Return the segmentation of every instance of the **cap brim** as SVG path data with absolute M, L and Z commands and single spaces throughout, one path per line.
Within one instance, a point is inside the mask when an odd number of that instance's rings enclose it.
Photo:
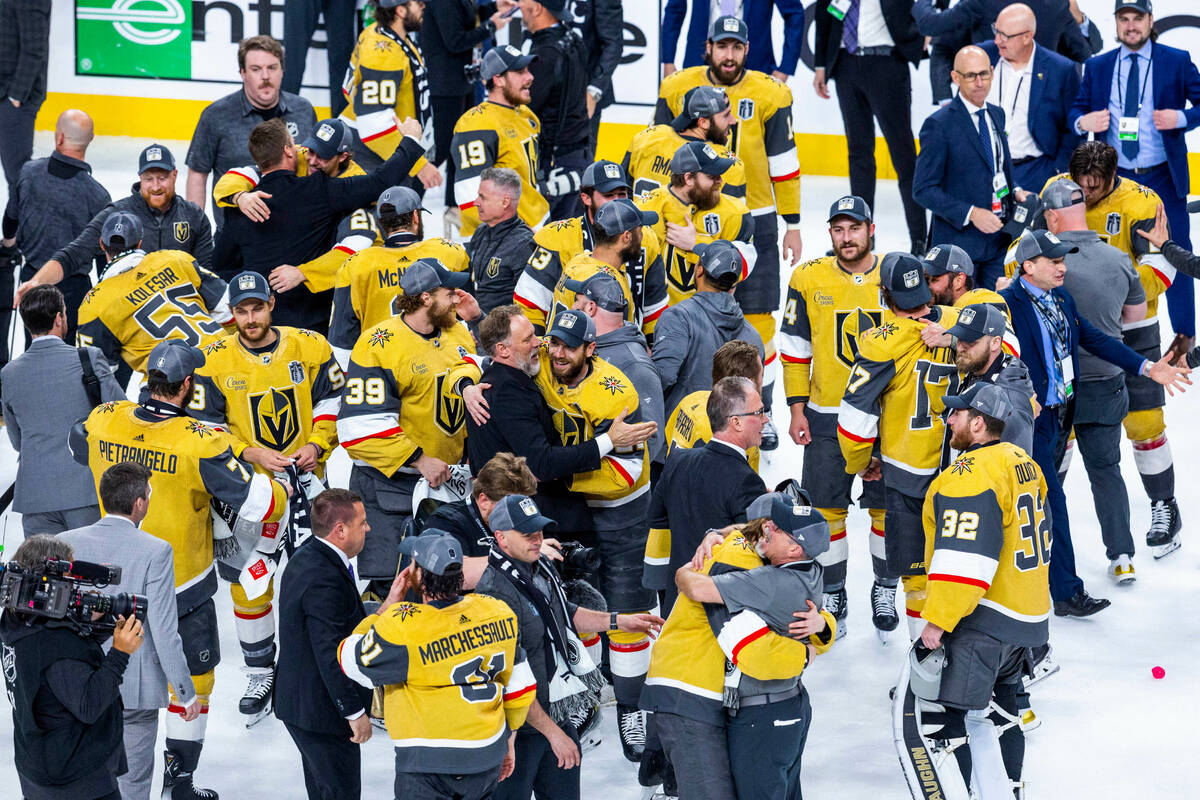
M 254 291 L 248 291 L 229 296 L 229 307 L 233 308 L 237 306 L 242 302 L 249 299 L 256 299 L 265 302 L 269 302 L 271 296 L 269 291 L 265 293 Z
M 574 348 L 581 346 L 584 342 L 582 338 L 572 332 L 555 327 L 547 332 L 547 338 L 556 338 L 560 340 L 569 347 Z
M 657 212 L 643 210 L 639 210 L 641 217 L 641 224 L 644 226 L 651 226 L 655 224 L 659 221 L 659 216 Z
M 717 158 L 708 165 L 699 171 L 712 176 L 717 176 L 722 175 L 732 167 L 735 163 L 735 158 Z
M 1043 251 L 1042 255 L 1049 258 L 1054 259 L 1062 258 L 1069 254 L 1073 254 L 1079 252 L 1078 246 L 1071 245 L 1064 243 L 1060 243 L 1047 251 Z
M 471 277 L 469 272 L 464 271 L 460 272 L 448 272 L 442 282 L 446 288 L 457 289 L 461 289 L 465 287 L 469 284 Z
M 973 342 L 977 341 L 985 335 L 987 335 L 986 332 L 981 332 L 955 324 L 946 332 L 950 335 L 962 341 L 969 342 Z
M 548 527 L 555 524 L 554 520 L 543 515 L 539 514 L 532 517 L 527 517 L 523 518 L 521 527 L 513 528 L 523 535 L 530 535 L 540 530 L 544 530 Z
M 743 34 L 727 31 L 722 31 L 717 33 L 715 37 L 710 34 L 709 41 L 716 42 L 724 41 L 730 39 L 734 39 L 744 44 L 749 44 L 748 37 L 741 35 Z
M 1186 206 L 1186 210 L 1190 213 L 1200 213 L 1200 200 L 1190 202 Z
M 572 292 L 579 293 L 583 291 L 586 285 L 587 281 L 583 281 L 572 279 L 564 279 L 563 284 L 564 288 Z
M 943 406 L 947 409 L 964 409 L 969 407 L 969 402 L 964 398 L 964 394 L 957 395 L 946 395 L 943 399 Z
M 510 66 L 505 71 L 521 70 L 529 66 L 532 62 L 538 58 L 537 54 L 531 53 L 526 53 L 517 59 L 512 66 Z
M 685 112 L 681 112 L 668 124 L 677 132 L 681 132 L 685 130 L 693 124 L 693 118 Z

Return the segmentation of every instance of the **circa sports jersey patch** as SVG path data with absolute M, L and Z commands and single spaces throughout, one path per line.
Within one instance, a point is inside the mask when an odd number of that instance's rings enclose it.
M 1115 236 L 1119 234 L 1121 230 L 1121 213 L 1113 212 L 1106 215 L 1105 228 L 1106 232 L 1111 236 Z
M 614 396 L 618 393 L 624 393 L 624 388 L 623 383 L 618 378 L 611 376 L 606 376 L 600 380 L 601 387 L 607 390 Z
M 382 347 L 390 341 L 393 335 L 391 331 L 383 328 L 377 328 L 370 334 L 369 341 L 369 346 L 378 346 Z
M 955 474 L 959 475 L 972 472 L 972 468 L 975 458 L 972 456 L 966 456 L 964 455 L 955 460 L 951 466 L 951 471 Z

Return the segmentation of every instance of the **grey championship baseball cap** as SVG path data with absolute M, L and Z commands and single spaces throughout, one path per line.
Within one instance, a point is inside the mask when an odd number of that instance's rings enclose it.
M 1006 390 L 988 381 L 979 381 L 968 387 L 965 391 L 958 395 L 944 397 L 944 406 L 947 411 L 970 408 L 1006 423 L 1016 411 Z
M 1043 230 L 1029 230 L 1022 234 L 1016 246 L 1014 255 L 1018 268 L 1026 262 L 1041 256 L 1053 259 L 1060 259 L 1069 254 L 1078 252 L 1079 247 L 1062 242 L 1053 234 Z
M 1014 239 L 1018 238 L 1025 230 L 1037 227 L 1044 227 L 1044 205 L 1041 198 L 1035 192 L 1028 192 L 1023 202 L 1014 200 L 1011 208 L 1011 212 L 1004 221 L 1002 231 Z
M 692 88 L 685 94 L 679 115 L 670 124 L 677 131 L 683 131 L 692 125 L 697 119 L 710 117 L 723 112 L 730 107 L 730 100 L 724 89 L 707 85 L 703 85 Z
M 708 142 L 690 141 L 678 147 L 669 164 L 669 171 L 673 174 L 681 174 L 691 172 L 700 172 L 713 176 L 721 176 L 735 163 L 735 159 L 731 157 L 720 157 L 712 146 Z
M 732 275 L 731 285 L 741 279 L 743 272 L 743 259 L 741 253 L 732 242 L 725 240 L 718 240 L 705 244 L 698 244 L 694 247 L 694 251 L 699 257 L 699 264 L 710 279 L 719 282 L 723 280 L 728 281 Z
M 450 534 L 440 529 L 428 528 L 418 536 L 409 536 L 400 543 L 399 552 L 411 558 L 415 564 L 423 570 L 439 575 L 461 572 L 463 555 L 460 543 Z
M 526 68 L 538 56 L 523 51 L 511 45 L 501 45 L 491 49 L 483 56 L 480 66 L 480 78 L 485 81 L 510 70 L 518 70 Z
M 564 287 L 568 290 L 573 292 L 590 300 L 606 311 L 624 313 L 627 308 L 627 301 L 621 286 L 615 277 L 606 271 L 600 271 L 582 281 L 571 279 L 564 279 Z
M 524 535 L 532 534 L 554 524 L 554 520 L 542 515 L 533 498 L 518 494 L 513 494 L 505 497 L 493 506 L 488 522 L 493 532 L 499 531 L 514 530 Z
M 888 290 L 897 307 L 903 309 L 913 309 L 932 302 L 932 294 L 923 276 L 923 263 L 911 254 L 903 252 L 892 252 L 885 255 L 881 262 L 881 285 Z
M 228 290 L 229 294 L 229 305 L 232 309 L 247 299 L 257 299 L 266 302 L 271 298 L 271 289 L 265 276 L 253 271 L 243 271 L 237 275 L 230 281 Z
M 569 347 L 574 348 L 596 341 L 595 323 L 582 310 L 568 310 L 559 313 L 547 333 L 549 338 L 558 338 Z
M 581 189 L 590 189 L 603 194 L 622 188 L 631 191 L 631 186 L 624 169 L 617 163 L 606 160 L 599 160 L 585 167 L 581 180 Z
M 381 193 L 376 203 L 377 210 L 382 211 L 384 206 L 391 206 L 396 214 L 406 214 L 418 209 L 427 213 L 429 211 L 423 207 L 421 197 L 412 189 L 405 186 L 392 186 Z
M 155 143 L 143 149 L 139 156 L 138 176 L 150 169 L 162 169 L 169 172 L 176 169 L 175 161 L 170 150 L 163 145 Z
M 182 381 L 205 363 L 205 357 L 202 351 L 181 339 L 169 339 L 158 343 L 151 352 L 147 362 L 147 372 L 153 371 L 162 373 L 167 381 L 173 383 Z
M 1147 14 L 1153 14 L 1153 8 L 1151 0 L 1115 0 L 1114 14 L 1118 13 L 1124 10 L 1135 10 Z
M 469 282 L 471 275 L 467 272 L 453 272 L 445 268 L 437 259 L 426 257 L 413 262 L 404 272 L 400 279 L 401 288 L 404 294 L 410 296 L 418 295 L 424 292 L 431 292 L 440 287 L 455 289 L 464 288 Z
M 998 308 L 988 303 L 980 303 L 967 306 L 962 309 L 956 322 L 947 332 L 961 341 L 972 343 L 985 336 L 1003 336 L 1006 330 L 1007 322 L 1004 313 Z
M 959 273 L 973 278 L 975 271 L 973 261 L 967 252 L 958 246 L 944 244 L 935 246 L 929 250 L 922 260 L 923 270 L 928 277 L 935 277 L 950 273 Z
M 606 203 L 596 212 L 593 224 L 608 236 L 614 236 L 641 226 L 654 224 L 659 220 L 657 212 L 645 211 L 638 208 L 633 201 L 627 198 L 620 198 Z
M 1083 190 L 1077 183 L 1066 178 L 1062 178 L 1053 182 L 1042 191 L 1040 198 L 1046 209 L 1058 210 L 1085 203 L 1085 198 Z
M 858 221 L 872 222 L 872 213 L 870 207 L 863 198 L 851 194 L 840 198 L 831 205 L 827 222 L 832 223 L 834 219 L 840 216 L 845 216 Z
M 792 539 L 803 547 L 807 558 L 812 559 L 828 550 L 830 542 L 830 532 L 827 522 L 821 513 L 811 506 L 797 504 L 788 496 L 782 493 L 769 493 L 758 496 L 749 506 L 746 511 L 748 519 L 768 518 L 777 526 L 790 535 Z
M 350 151 L 353 143 L 353 135 L 349 127 L 341 119 L 327 119 L 319 122 L 301 145 L 322 159 L 326 160 L 333 159 L 336 155 Z
M 116 211 L 108 216 L 103 223 L 101 233 L 101 242 L 107 249 L 114 238 L 119 237 L 123 240 L 126 249 L 136 248 L 143 238 L 143 231 L 141 223 L 137 216 L 128 212 Z
M 708 39 L 715 42 L 731 39 L 735 39 L 744 44 L 748 44 L 748 27 L 745 22 L 735 16 L 723 16 L 716 19 L 710 27 Z

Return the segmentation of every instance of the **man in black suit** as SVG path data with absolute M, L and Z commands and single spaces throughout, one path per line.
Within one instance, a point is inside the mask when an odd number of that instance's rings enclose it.
M 947 10 L 936 10 L 934 0 L 916 0 L 911 12 L 922 35 L 942 36 L 961 31 L 970 32 L 969 42 L 976 43 L 992 39 L 993 24 L 1001 10 L 1013 4 L 1015 0 L 962 0 Z M 1063 55 L 1077 63 L 1082 63 L 1093 54 L 1086 32 L 1087 16 L 1075 17 L 1068 0 L 1024 0 L 1037 17 L 1038 28 L 1035 38 L 1038 44 Z
M 370 692 L 346 676 L 338 665 L 338 645 L 366 615 L 349 560 L 361 551 L 369 527 L 360 497 L 345 489 L 328 489 L 312 502 L 311 523 L 314 537 L 298 549 L 285 568 L 280 586 L 280 618 L 278 671 L 275 684 L 275 715 L 284 723 L 301 754 L 305 784 L 310 800 L 356 800 L 361 796 L 360 745 L 372 736 L 369 716 Z
M 878 121 L 896 170 L 913 254 L 923 254 L 926 249 L 926 218 L 924 209 L 911 197 L 916 157 L 911 121 L 912 90 L 909 64 L 917 64 L 923 56 L 924 43 L 911 14 L 912 0 L 850 0 L 845 7 L 843 1 L 818 0 L 815 11 L 814 88 L 820 97 L 829 99 L 827 81 L 837 81 L 837 96 L 847 140 L 851 194 L 861 197 L 873 208 L 876 177 L 874 119 Z

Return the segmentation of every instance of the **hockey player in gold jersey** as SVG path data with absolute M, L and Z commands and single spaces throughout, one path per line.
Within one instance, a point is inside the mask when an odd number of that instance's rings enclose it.
M 981 304 L 992 305 L 1002 312 L 1008 321 L 1010 315 L 1006 301 L 997 292 L 981 287 L 974 287 L 975 264 L 967 252 L 955 245 L 934 245 L 922 259 L 925 277 L 932 294 L 934 304 L 962 309 L 970 305 Z M 1019 357 L 1019 343 L 1009 321 L 1003 341 L 1003 352 Z M 947 339 L 947 346 L 953 345 Z
M 968 737 L 969 759 L 948 759 L 948 765 L 960 764 L 964 779 L 981 798 L 1008 798 L 1020 784 L 1024 749 L 1017 699 L 1029 649 L 1047 644 L 1050 601 L 1048 577 L 1051 545 L 1050 526 L 1046 516 L 1046 482 L 1033 458 L 1016 445 L 1000 442 L 1006 419 L 1015 412 L 1010 393 L 995 385 L 982 381 L 946 401 L 952 433 L 951 446 L 961 454 L 932 482 L 923 506 L 924 554 L 928 569 L 927 595 L 921 615 L 924 622 L 919 645 L 931 650 L 944 649 L 945 661 L 935 702 L 945 709 L 945 727 L 934 738 Z
M 864 329 L 882 324 L 886 316 L 879 299 L 879 258 L 871 250 L 875 232 L 871 209 L 863 199 L 849 194 L 836 200 L 830 207 L 828 222 L 833 255 L 810 260 L 793 270 L 786 293 L 782 323 L 778 339 L 785 391 L 791 414 L 789 433 L 793 441 L 805 448 L 802 484 L 830 526 L 830 548 L 817 559 L 823 568 L 825 587 L 824 605 L 837 620 L 840 634 L 844 635 L 848 606 L 845 586 L 849 546 L 846 523 L 855 475 L 848 473 L 837 439 L 837 414 Z M 868 539 L 874 574 L 872 598 L 879 597 L 883 610 L 894 608 L 896 576 L 887 570 L 884 549 L 883 488 L 879 480 L 863 480 L 859 505 L 869 510 L 871 521 Z M 874 620 L 886 631 L 894 628 L 897 623 L 894 613 Z
M 958 318 L 958 309 L 933 305 L 920 260 L 906 253 L 888 253 L 880 263 L 880 297 L 889 312 L 883 323 L 862 333 L 858 339 L 858 353 L 848 377 L 838 414 L 837 433 L 847 473 L 884 481 L 885 555 L 887 577 L 904 579 L 910 630 L 919 611 L 925 571 L 920 508 L 929 484 L 939 469 L 943 445 L 942 396 L 956 389 L 958 380 L 954 351 L 948 347 L 928 347 L 921 336 L 929 321 L 948 329 Z M 893 602 L 879 594 L 873 597 L 873 610 L 878 631 L 894 629 L 898 621 Z M 872 455 L 878 443 L 879 457 Z
M 250 464 L 237 455 L 241 445 L 230 435 L 186 416 L 185 408 L 194 388 L 193 372 L 205 363 L 204 353 L 181 340 L 171 339 L 156 345 L 147 362 L 148 394 L 141 402 L 112 402 L 101 405 L 71 430 L 71 447 L 76 459 L 90 468 L 97 483 L 106 469 L 117 462 L 133 461 L 151 469 L 150 487 L 155 499 L 143 523 L 144 529 L 172 545 L 180 635 L 202 711 L 194 721 L 185 721 L 173 692 L 166 727 L 166 757 L 163 798 L 194 800 L 192 776 L 200 756 L 207 720 L 208 702 L 219 657 L 216 609 L 212 598 L 218 585 L 213 563 L 213 531 L 210 502 L 215 499 L 228 504 L 241 518 L 275 524 L 285 516 L 291 491 L 286 484 L 256 472 Z
M 702 84 L 688 90 L 683 99 L 681 113 L 668 123 L 654 124 L 635 135 L 621 164 L 633 183 L 633 193 L 641 198 L 653 190 L 667 186 L 670 181 L 670 161 L 680 146 L 690 140 L 709 142 L 722 158 L 733 157 L 735 162 L 723 176 L 722 193 L 745 201 L 746 190 L 745 167 L 741 160 L 729 150 L 730 136 L 736 123 L 728 96 L 722 88 Z
M 455 125 L 449 155 L 455 166 L 454 195 L 458 204 L 462 237 L 469 237 L 479 223 L 478 214 L 474 207 L 482 170 L 488 167 L 506 167 L 515 170 L 523 179 L 517 214 L 532 228 L 539 228 L 548 218 L 549 204 L 539 191 L 537 180 L 541 123 L 528 106 L 532 76 L 527 68 L 533 57 L 510 45 L 502 45 L 487 52 L 482 60 L 480 76 L 487 88 L 487 99 L 464 114 Z
M 490 796 L 498 780 L 511 774 L 512 764 L 501 767 L 511 753 L 511 735 L 524 723 L 537 688 L 523 651 L 517 645 L 517 616 L 503 601 L 477 593 L 462 594 L 462 552 L 458 541 L 443 531 L 432 529 L 404 541 L 398 550 L 412 558 L 412 564 L 398 575 L 378 614 L 369 615 L 338 647 L 338 660 L 344 673 L 365 687 L 383 687 L 384 721 L 394 748 L 396 771 L 393 797 L 398 800 L 414 797 L 456 797 L 482 799 Z M 420 597 L 420 603 L 400 600 L 410 588 Z
M 177 250 L 159 250 L 149 254 L 141 250 L 142 226 L 137 217 L 126 212 L 115 212 L 106 219 L 101 234 L 101 245 L 108 259 L 99 282 L 85 297 L 78 314 L 77 345 L 98 347 L 115 368 L 121 359 L 135 371 L 144 372 L 146 360 L 155 346 L 164 339 L 179 339 L 195 347 L 224 333 L 222 325 L 231 321 L 225 282 L 196 263 L 190 254 Z
M 329 340 L 342 366 L 346 367 L 352 349 L 362 332 L 391 317 L 393 300 L 400 294 L 400 278 L 407 266 L 420 258 L 434 258 L 452 272 L 469 271 L 469 258 L 463 246 L 439 237 L 425 239 L 421 200 L 415 191 L 405 186 L 395 186 L 384 191 L 375 204 L 384 238 L 382 246 L 372 246 L 350 257 L 340 269 L 336 278 Z
M 449 477 L 449 467 L 463 458 L 466 409 L 455 388 L 461 377 L 477 381 L 480 371 L 473 361 L 476 346 L 462 319 L 473 321 L 481 315 L 473 298 L 461 289 L 471 277 L 465 272 L 452 273 L 434 259 L 425 258 L 411 264 L 401 277 L 402 295 L 397 298 L 397 314 L 363 333 L 352 351 L 337 421 L 338 439 L 354 462 L 348 487 L 362 498 L 371 529 L 357 563 L 360 577 L 374 581 L 389 581 L 395 573 L 402 530 L 411 514 L 413 489 L 423 476 L 434 489 Z
M 341 87 L 348 104 L 339 117 L 355 131 L 355 159 L 369 170 L 375 168 L 392 155 L 402 138 L 396 121 L 414 117 L 422 126 L 421 142 L 428 156 L 432 156 L 434 142 L 429 82 L 421 48 L 411 35 L 422 30 L 424 3 L 395 0 L 376 0 L 374 23 L 364 28 L 359 36 Z M 417 178 L 426 189 L 442 183 L 438 169 L 426 160 L 422 160 L 415 166 Z
M 189 415 L 228 432 L 243 445 L 239 456 L 271 474 L 293 463 L 300 472 L 324 476 L 324 464 L 336 446 L 336 415 L 344 376 L 325 338 L 311 331 L 271 325 L 271 313 L 274 303 L 266 278 L 255 272 L 243 272 L 233 278 L 229 297 L 238 331 L 205 345 L 206 364 L 197 371 Z M 252 598 L 238 580 L 238 574 L 221 560 L 217 567 L 230 582 L 237 633 L 250 683 L 239 707 L 242 713 L 255 719 L 271 710 L 276 647 L 273 605 L 273 578 Z

